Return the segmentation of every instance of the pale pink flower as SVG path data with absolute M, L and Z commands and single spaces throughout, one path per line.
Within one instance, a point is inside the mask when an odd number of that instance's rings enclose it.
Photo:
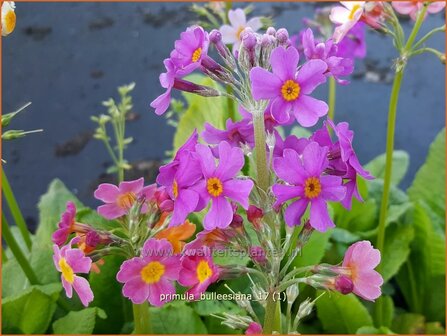
M 255 32 L 262 27 L 261 19 L 259 17 L 255 17 L 247 21 L 246 16 L 244 10 L 239 8 L 234 10 L 229 10 L 228 17 L 231 25 L 223 25 L 220 29 L 222 36 L 222 40 L 224 44 L 233 44 L 233 52 L 238 51 L 241 43 L 241 34 L 245 28 L 249 27 Z
M 340 3 L 344 6 L 337 6 L 332 8 L 330 16 L 331 21 L 339 26 L 335 29 L 333 37 L 334 43 L 340 42 L 353 26 L 359 21 L 363 14 L 365 6 L 365 2 L 361 1 L 343 1 Z
M 408 15 L 410 16 L 412 20 L 416 20 L 417 15 L 424 5 L 424 1 L 392 1 L 392 5 L 399 14 Z M 436 2 L 431 2 L 427 8 L 427 12 L 432 14 L 440 12 L 441 10 L 445 8 L 445 1 L 438 1 Z

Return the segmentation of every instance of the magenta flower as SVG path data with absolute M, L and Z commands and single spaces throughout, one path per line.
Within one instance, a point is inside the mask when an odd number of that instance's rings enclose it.
M 172 245 L 165 239 L 158 240 L 153 238 L 146 241 L 140 257 L 135 257 L 122 263 L 116 277 L 119 282 L 124 283 L 122 292 L 124 296 L 128 298 L 135 304 L 141 304 L 147 300 L 152 306 L 161 306 L 169 300 L 170 295 L 166 301 L 161 300 L 161 294 L 172 294 L 176 292 L 174 281 L 178 280 L 180 268 L 180 256 L 174 255 Z
M 270 60 L 273 74 L 260 67 L 254 67 L 250 73 L 250 77 L 252 84 L 253 97 L 257 100 L 264 99 L 272 99 L 271 112 L 274 118 L 279 122 L 289 121 L 291 112 L 303 127 L 310 127 L 316 124 L 319 118 L 327 114 L 328 106 L 325 102 L 321 101 L 309 96 L 314 90 L 318 86 L 327 80 L 324 74 L 327 69 L 326 63 L 320 60 L 312 60 L 307 62 L 297 71 L 297 67 L 299 60 L 299 56 L 298 51 L 294 48 L 288 48 L 287 50 L 282 47 L 278 47 L 273 50 Z
M 84 234 L 91 230 L 91 227 L 87 225 L 81 223 L 77 223 L 75 219 L 76 215 L 76 207 L 73 202 L 69 201 L 67 203 L 65 212 L 61 216 L 61 218 L 58 224 L 58 229 L 53 233 L 52 238 L 52 242 L 56 244 L 60 247 L 66 242 L 70 234 L 75 232 Z
M 278 177 L 287 183 L 287 185 L 279 184 L 273 185 L 272 190 L 277 199 L 275 206 L 279 206 L 289 200 L 294 199 L 285 211 L 285 221 L 289 226 L 300 225 L 302 216 L 310 203 L 310 225 L 317 230 L 323 232 L 330 228 L 335 226 L 329 216 L 327 205 L 326 201 L 340 201 L 344 198 L 346 190 L 342 183 L 342 179 L 337 176 L 332 176 L 323 174 L 328 165 L 327 152 L 327 147 L 321 147 L 315 142 L 311 142 L 304 150 L 301 156 L 293 149 L 285 149 L 282 157 L 274 159 L 273 166 Z
M 373 269 L 380 263 L 381 258 L 379 250 L 373 248 L 369 241 L 361 241 L 355 243 L 348 248 L 343 261 L 342 268 L 347 269 L 342 273 L 351 279 L 354 285 L 353 292 L 359 296 L 366 300 L 373 301 L 381 295 L 381 289 L 380 287 L 383 283 L 382 276 Z
M 337 56 L 345 58 L 357 58 L 361 59 L 365 58 L 367 49 L 365 38 L 365 24 L 362 22 L 357 22 L 350 30 L 348 34 L 337 44 L 338 47 Z
M 201 248 L 203 249 L 197 250 L 193 254 L 185 255 L 182 259 L 182 267 L 179 274 L 179 278 L 178 282 L 183 286 L 190 287 L 187 292 L 188 295 L 192 294 L 196 300 L 199 299 L 200 295 L 205 292 L 209 285 L 215 282 L 219 279 L 219 268 L 214 263 L 212 258 L 210 249 L 206 247 Z
M 412 20 L 416 20 L 418 12 L 422 9 L 424 5 L 424 1 L 392 1 L 392 5 L 397 12 L 404 15 L 409 15 Z M 445 1 L 437 1 L 435 2 L 430 2 L 427 8 L 427 13 L 437 13 L 441 11 L 441 10 L 445 8 Z
M 200 181 L 195 189 L 201 194 L 201 198 L 206 202 L 211 201 L 211 207 L 204 219 L 204 228 L 208 230 L 215 228 L 225 228 L 229 226 L 233 218 L 233 209 L 230 200 L 240 203 L 244 209 L 248 209 L 248 198 L 254 183 L 250 180 L 241 180 L 234 177 L 242 168 L 244 164 L 244 156 L 241 148 L 232 147 L 227 142 L 223 141 L 218 145 L 219 163 L 216 168 L 215 159 L 209 147 L 201 144 L 196 145 L 196 150 L 199 156 L 202 172 L 205 179 Z
M 261 335 L 262 333 L 263 332 L 262 327 L 259 323 L 253 322 L 251 322 L 245 332 L 246 335 Z
M 283 126 L 292 124 L 294 122 L 293 118 L 289 118 L 289 120 L 284 120 L 280 122 L 273 117 L 271 110 L 271 104 L 270 102 L 264 113 L 264 122 L 266 131 L 272 133 L 274 132 L 276 127 L 279 126 Z M 252 123 L 253 117 L 251 113 L 246 110 L 241 106 L 239 108 L 239 112 L 244 120 L 248 122 Z
M 207 55 L 209 44 L 209 40 L 208 33 L 204 31 L 202 27 L 198 26 L 188 27 L 186 31 L 181 33 L 180 40 L 175 40 L 175 48 L 171 53 L 170 57 L 174 66 L 177 68 L 177 74 L 182 77 L 187 75 L 196 69 L 200 67 L 203 57 Z
M 172 162 L 160 168 L 160 172 L 157 178 L 157 182 L 166 188 L 166 190 L 173 202 L 173 213 L 169 225 L 176 226 L 183 223 L 188 215 L 193 212 L 202 210 L 207 205 L 200 198 L 198 192 L 193 188 L 203 176 L 201 171 L 199 159 L 194 147 L 197 143 L 198 136 L 195 130 L 192 135 L 178 151 Z
M 137 179 L 139 180 L 121 182 L 118 187 L 112 184 L 104 183 L 98 186 L 94 193 L 94 197 L 102 201 L 107 204 L 102 205 L 97 208 L 98 213 L 107 219 L 115 219 L 127 214 L 136 201 L 141 197 L 146 195 L 146 193 L 153 194 L 153 186 L 144 187 L 144 178 Z M 143 204 L 141 211 L 143 213 L 147 212 L 147 204 Z
M 71 245 L 76 242 L 77 238 L 75 238 L 68 244 L 60 249 L 57 245 L 53 245 L 53 249 L 54 253 L 53 258 L 54 264 L 56 268 L 61 274 L 61 280 L 67 296 L 68 298 L 72 298 L 73 290 L 77 293 L 82 303 L 86 307 L 93 300 L 94 296 L 89 284 L 85 278 L 77 275 L 79 273 L 89 274 L 91 268 L 92 262 L 90 258 L 85 256 L 83 252 L 79 249 L 72 249 Z
M 366 179 L 373 179 L 373 176 L 361 166 L 355 152 L 352 144 L 354 135 L 354 132 L 349 129 L 349 124 L 345 122 L 340 123 L 336 125 L 328 118 L 327 123 L 333 130 L 338 140 L 338 141 L 334 143 L 331 138 L 326 124 L 319 130 L 315 132 L 311 138 L 312 141 L 316 141 L 319 145 L 328 147 L 329 164 L 326 172 L 333 175 L 340 176 L 347 182 L 344 184 L 347 188 L 345 197 L 342 201 L 342 205 L 347 209 L 351 209 L 352 200 L 353 196 L 362 202 L 362 197 L 358 191 L 357 184 L 357 175 L 359 175 Z
M 316 42 L 312 31 L 309 27 L 302 36 L 302 42 L 304 53 L 307 59 L 308 60 L 319 59 L 325 62 L 327 66 L 326 76 L 332 76 L 340 84 L 348 84 L 348 80 L 343 80 L 338 77 L 342 76 L 348 76 L 353 72 L 354 66 L 352 59 L 340 57 L 338 55 L 338 48 L 331 39 L 325 42 Z
M 234 122 L 230 119 L 227 119 L 226 124 L 225 130 L 220 130 L 208 123 L 205 123 L 205 129 L 202 134 L 203 139 L 209 144 L 218 144 L 223 141 L 227 142 L 233 147 L 240 147 L 241 144 L 246 144 L 252 148 L 254 147 L 254 132 L 253 125 L 250 120 L 245 119 L 245 120 Z
M 171 99 L 171 92 L 174 85 L 175 79 L 177 75 L 177 68 L 174 63 L 171 59 L 165 59 L 163 63 L 164 63 L 166 69 L 165 73 L 160 74 L 159 79 L 161 86 L 166 89 L 166 92 L 162 94 L 153 101 L 151 102 L 150 107 L 155 108 L 155 112 L 157 115 L 161 115 L 166 112 L 170 105 Z
M 285 149 L 292 149 L 298 153 L 298 154 L 302 154 L 302 153 L 304 149 L 310 142 L 307 138 L 298 138 L 294 135 L 292 135 L 288 136 L 284 141 L 281 136 L 277 131 L 275 134 L 276 141 L 275 142 L 275 146 L 273 152 L 273 156 L 276 157 L 282 157 Z

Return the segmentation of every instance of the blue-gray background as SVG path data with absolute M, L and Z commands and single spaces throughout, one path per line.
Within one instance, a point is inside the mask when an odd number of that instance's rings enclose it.
M 3 144 L 2 157 L 8 161 L 5 169 L 29 225 L 33 227 L 37 219 L 36 204 L 52 179 L 59 177 L 85 203 L 93 206 L 97 204 L 91 194 L 98 181 L 102 180 L 109 159 L 101 142 L 88 139 L 94 126 L 89 117 L 105 111 L 100 102 L 115 94 L 117 86 L 135 81 L 134 110 L 140 117 L 137 121 L 129 123 L 127 133 L 136 139 L 125 154 L 130 162 L 140 161 L 143 170 L 164 158 L 165 151 L 171 149 L 174 128 L 168 126 L 164 118 L 156 116 L 148 105 L 162 91 L 158 83 L 158 75 L 163 70 L 162 61 L 169 53 L 175 40 L 193 18 L 186 3 L 17 3 L 17 27 L 13 34 L 3 40 L 3 113 L 13 111 L 28 101 L 32 101 L 31 108 L 14 120 L 12 127 L 16 129 L 45 128 L 44 132 Z M 369 30 L 367 34 L 368 53 L 367 58 L 356 63 L 355 75 L 350 85 L 338 88 L 336 119 L 349 121 L 356 134 L 355 146 L 361 161 L 365 163 L 384 152 L 388 105 L 392 76 L 390 65 L 396 54 L 389 39 Z M 406 70 L 399 104 L 395 148 L 406 150 L 411 156 L 410 169 L 401 187 L 406 188 L 425 159 L 430 143 L 445 124 L 445 68 L 433 55 L 423 55 L 412 59 Z M 284 26 L 294 33 L 302 28 L 302 18 L 311 17 L 316 5 L 311 3 L 256 3 L 254 14 L 272 16 L 277 27 Z M 444 24 L 443 13 L 430 16 L 423 25 L 422 33 Z M 428 44 L 444 52 L 445 48 L 444 34 L 438 34 Z M 404 24 L 405 32 L 409 32 L 413 24 L 407 20 Z M 322 98 L 326 98 L 326 86 L 316 93 Z

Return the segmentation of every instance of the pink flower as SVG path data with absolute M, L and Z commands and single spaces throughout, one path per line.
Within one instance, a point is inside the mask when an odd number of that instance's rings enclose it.
M 229 10 L 228 15 L 229 20 L 231 25 L 223 25 L 220 29 L 222 36 L 223 43 L 233 45 L 233 52 L 238 52 L 241 44 L 241 34 L 245 28 L 249 27 L 255 32 L 261 28 L 262 24 L 260 18 L 256 17 L 251 19 L 247 22 L 246 17 L 244 10 L 239 8 L 234 10 Z
M 246 144 L 252 148 L 254 145 L 254 132 L 253 125 L 250 120 L 245 119 L 234 123 L 231 119 L 227 119 L 226 124 L 225 130 L 220 130 L 208 123 L 205 123 L 205 129 L 202 134 L 203 139 L 209 144 L 218 144 L 223 141 L 227 142 L 233 147 L 239 147 L 243 144 Z
M 373 248 L 369 241 L 361 241 L 355 243 L 349 247 L 345 255 L 342 266 L 343 268 L 347 269 L 346 275 L 351 279 L 354 285 L 353 292 L 359 296 L 366 300 L 373 301 L 381 295 L 381 289 L 380 287 L 383 283 L 382 276 L 373 269 L 380 263 L 381 258 L 379 250 Z
M 75 222 L 76 211 L 76 207 L 73 202 L 69 201 L 67 203 L 65 212 L 61 216 L 61 218 L 58 224 L 58 229 L 53 233 L 52 238 L 53 243 L 57 244 L 58 246 L 62 246 L 67 240 L 70 234 L 75 232 L 84 234 L 88 232 L 92 229 L 90 226 L 80 223 Z
M 335 226 L 329 216 L 327 204 L 328 201 L 340 201 L 345 197 L 346 189 L 342 184 L 342 179 L 338 176 L 331 176 L 323 173 L 328 166 L 327 151 L 327 147 L 320 147 L 317 142 L 312 142 L 304 148 L 302 155 L 291 149 L 285 149 L 282 157 L 275 158 L 273 164 L 274 169 L 278 177 L 288 184 L 274 184 L 272 190 L 277 199 L 275 206 L 279 206 L 290 200 L 294 200 L 285 211 L 285 221 L 289 226 L 300 225 L 301 219 L 309 204 L 310 204 L 310 223 L 312 227 L 319 231 L 323 232 L 330 228 Z
M 91 268 L 92 262 L 90 258 L 85 256 L 83 252 L 79 249 L 72 249 L 71 245 L 77 241 L 76 237 L 68 244 L 60 249 L 57 245 L 53 245 L 53 249 L 54 253 L 53 258 L 54 264 L 56 268 L 61 274 L 61 280 L 67 296 L 68 298 L 72 298 L 73 289 L 75 290 L 84 306 L 87 307 L 89 303 L 93 300 L 93 293 L 88 282 L 85 278 L 75 275 L 78 273 L 83 273 L 88 274 Z
M 209 147 L 201 144 L 196 145 L 196 150 L 200 158 L 200 163 L 204 179 L 199 182 L 195 188 L 200 193 L 201 199 L 207 202 L 211 199 L 211 207 L 204 219 L 204 228 L 208 230 L 215 228 L 226 228 L 231 224 L 233 217 L 233 209 L 230 200 L 240 203 L 244 209 L 248 209 L 248 198 L 253 186 L 253 181 L 235 178 L 235 175 L 239 173 L 244 164 L 244 156 L 242 150 L 236 147 L 232 147 L 227 142 L 223 141 L 218 145 L 219 163 L 216 168 L 215 159 Z
M 392 1 L 392 5 L 397 12 L 404 15 L 409 15 L 413 21 L 417 19 L 417 15 L 424 5 L 424 1 Z M 427 13 L 437 13 L 441 11 L 441 10 L 445 8 L 445 1 L 438 1 L 436 2 L 430 2 L 427 8 Z
M 213 262 L 210 249 L 207 247 L 202 247 L 202 249 L 193 251 L 196 252 L 184 256 L 182 259 L 182 267 L 179 274 L 179 278 L 178 282 L 183 286 L 187 287 L 191 287 L 187 292 L 188 294 L 192 294 L 196 300 L 200 297 L 201 293 L 205 292 L 209 285 L 215 282 L 219 279 L 219 269 Z
M 102 201 L 107 204 L 102 205 L 97 208 L 98 213 L 107 219 L 115 219 L 127 214 L 137 200 L 141 197 L 147 195 L 153 195 L 155 186 L 153 185 L 144 187 L 144 178 L 137 179 L 139 180 L 121 182 L 118 187 L 112 184 L 104 183 L 98 186 L 94 193 L 94 197 Z M 143 204 L 141 211 L 144 214 L 147 210 L 147 204 Z
M 249 325 L 249 326 L 245 332 L 246 335 L 254 335 L 259 334 L 259 335 L 263 333 L 262 327 L 259 323 L 253 322 L 252 321 Z
M 162 301 L 162 294 L 174 294 L 176 291 L 174 283 L 179 277 L 180 263 L 180 259 L 178 255 L 174 255 L 172 246 L 166 239 L 158 240 L 153 238 L 146 241 L 140 257 L 135 257 L 126 261 L 122 264 L 116 277 L 119 282 L 124 283 L 122 292 L 124 296 L 128 298 L 135 304 L 140 304 L 148 300 L 152 306 L 161 306 L 169 300 L 170 295 L 167 296 L 168 300 Z
M 316 124 L 319 118 L 327 114 L 328 106 L 325 102 L 321 101 L 309 96 L 314 90 L 318 86 L 326 81 L 325 73 L 327 69 L 326 63 L 321 60 L 312 60 L 307 62 L 297 71 L 299 59 L 298 51 L 294 48 L 285 49 L 282 47 L 278 47 L 273 50 L 270 60 L 272 68 L 272 73 L 260 67 L 254 67 L 250 73 L 253 95 L 255 100 L 266 99 L 271 100 L 271 112 L 276 121 L 281 123 L 289 120 L 291 112 L 302 127 L 310 127 Z
M 360 19 L 364 12 L 365 2 L 361 1 L 343 1 L 340 3 L 344 6 L 337 6 L 332 8 L 330 16 L 330 20 L 334 23 L 340 25 L 335 29 L 333 37 L 334 43 L 340 42 L 344 37 L 351 29 Z

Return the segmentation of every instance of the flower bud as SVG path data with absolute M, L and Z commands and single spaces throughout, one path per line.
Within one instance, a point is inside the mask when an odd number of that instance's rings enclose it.
M 236 67 L 236 61 L 233 55 L 226 45 L 224 44 L 222 40 L 222 36 L 219 30 L 214 29 L 210 32 L 209 37 L 210 41 L 215 45 L 217 51 L 222 58 L 228 66 L 232 69 Z
M 258 246 L 252 246 L 251 248 L 250 246 L 249 252 L 250 258 L 255 262 L 261 265 L 265 265 L 267 262 L 267 260 L 265 252 L 262 247 Z
M 338 276 L 335 280 L 335 290 L 336 290 L 342 294 L 346 295 L 352 292 L 354 288 L 354 285 L 352 281 L 349 277 L 345 276 L 341 275 L 343 276 Z
M 273 27 L 268 27 L 266 31 L 266 33 L 267 35 L 276 36 L 276 29 Z
M 262 209 L 255 207 L 257 206 L 251 205 L 250 205 L 247 211 L 247 218 L 250 223 L 252 223 L 256 230 L 260 230 L 261 226 L 261 221 L 264 215 Z
M 292 305 L 295 301 L 297 298 L 299 294 L 299 288 L 297 284 L 293 284 L 295 285 L 289 286 L 286 290 L 287 300 L 289 305 Z
M 196 84 L 179 78 L 174 79 L 174 83 L 173 87 L 178 90 L 197 94 L 201 96 L 208 97 L 215 97 L 220 96 L 220 92 L 217 90 L 213 88 Z
M 289 35 L 288 31 L 284 28 L 279 28 L 276 34 L 276 39 L 277 37 L 278 41 L 281 45 L 285 45 L 288 43 L 289 39 Z
M 308 298 L 300 304 L 296 318 L 300 320 L 305 317 L 309 315 L 311 313 L 315 303 Z

